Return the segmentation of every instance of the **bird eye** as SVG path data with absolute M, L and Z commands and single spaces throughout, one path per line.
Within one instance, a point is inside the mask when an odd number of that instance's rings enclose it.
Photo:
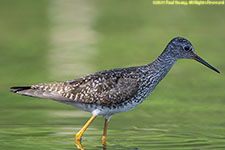
M 184 48 L 185 50 L 189 50 L 192 49 L 188 46 L 185 46 Z

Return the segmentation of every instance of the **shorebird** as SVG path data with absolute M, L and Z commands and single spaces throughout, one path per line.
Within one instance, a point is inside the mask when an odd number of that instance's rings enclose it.
M 129 111 L 142 103 L 158 84 L 166 75 L 177 60 L 185 58 L 188 59 L 193 59 L 199 62 L 213 70 L 219 73 L 221 73 L 198 56 L 195 52 L 191 43 L 187 39 L 180 37 L 176 37 L 169 42 L 165 49 L 158 58 L 151 63 L 146 65 L 126 68 L 106 70 L 104 71 L 98 72 L 73 80 L 62 82 L 45 83 L 29 86 L 11 87 L 11 92 L 17 93 L 22 95 L 35 97 L 55 100 L 59 102 L 74 106 L 79 109 L 92 113 L 92 116 L 79 132 L 75 136 L 75 138 L 77 147 L 82 149 L 81 140 L 82 135 L 95 118 L 100 115 L 104 116 L 105 122 L 102 140 L 104 146 L 106 143 L 107 126 L 111 116 L 117 113 Z

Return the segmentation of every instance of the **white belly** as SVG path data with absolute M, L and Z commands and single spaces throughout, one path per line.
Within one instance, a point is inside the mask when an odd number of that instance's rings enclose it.
M 90 112 L 95 115 L 111 116 L 111 115 L 122 112 L 125 112 L 135 108 L 136 106 L 140 104 L 141 103 L 134 103 L 136 102 L 131 103 L 127 103 L 127 105 L 125 105 L 114 108 L 103 107 L 98 105 L 90 104 L 82 104 L 74 102 L 63 102 L 61 103 L 67 104 L 84 111 Z

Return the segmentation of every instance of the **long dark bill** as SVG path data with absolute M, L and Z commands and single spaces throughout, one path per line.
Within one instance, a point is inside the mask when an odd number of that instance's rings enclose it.
M 217 72 L 218 73 L 220 73 L 217 69 L 212 66 L 205 61 L 203 59 L 196 55 L 197 56 L 193 56 L 193 60 L 194 59 L 199 62 L 211 69 Z

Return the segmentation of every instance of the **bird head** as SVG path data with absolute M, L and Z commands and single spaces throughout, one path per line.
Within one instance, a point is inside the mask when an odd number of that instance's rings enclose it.
M 182 59 L 184 58 L 189 59 L 193 59 L 201 63 L 211 69 L 219 73 L 220 73 L 217 69 L 213 67 L 196 54 L 192 45 L 187 39 L 181 37 L 177 37 L 173 39 L 169 42 L 169 43 L 166 48 L 166 52 L 169 56 L 174 58 L 178 60 L 178 59 Z

